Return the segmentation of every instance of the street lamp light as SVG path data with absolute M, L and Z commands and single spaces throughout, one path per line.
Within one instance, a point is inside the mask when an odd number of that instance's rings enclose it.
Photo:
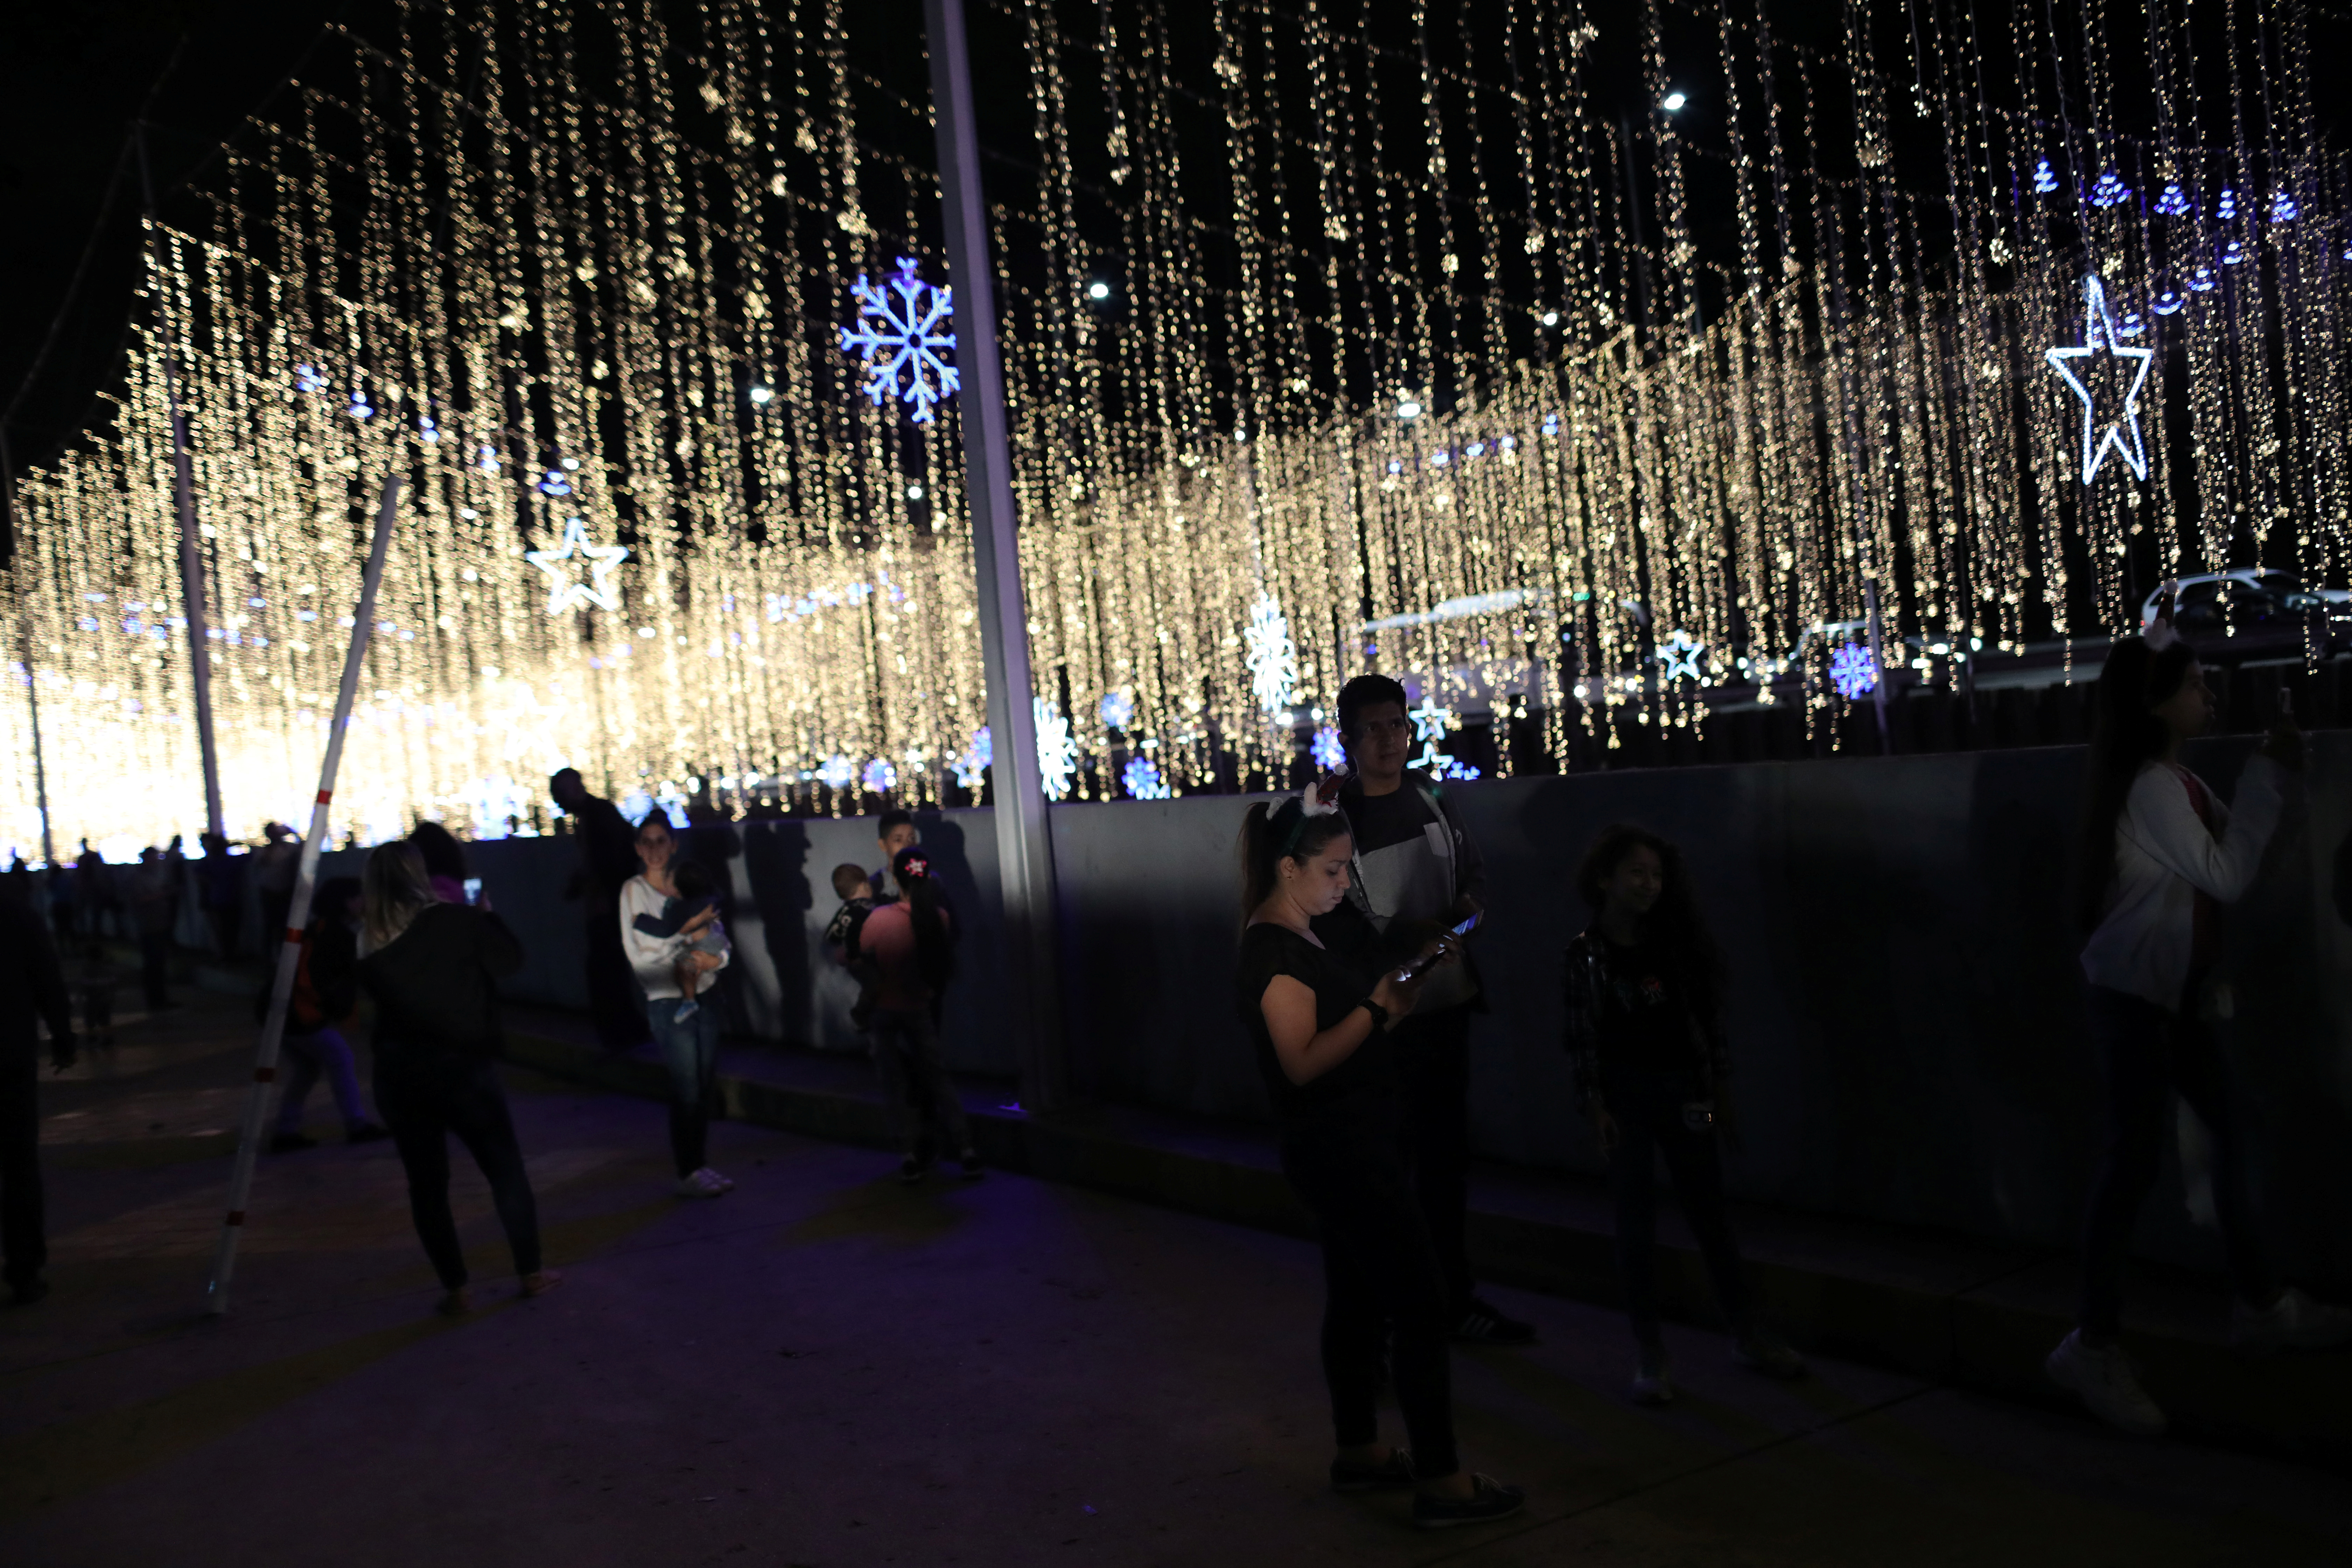
M 764 384 L 754 384 L 750 389 L 749 395 L 751 402 L 758 405 L 764 405 L 772 400 L 773 392 L 772 388 Z
M 1396 407 L 1396 417 L 1402 421 L 1411 421 L 1418 418 L 1423 412 L 1423 405 L 1418 400 L 1408 395 L 1400 395 Z
M 1096 280 L 1089 283 L 1087 289 L 1087 299 L 1098 302 L 1108 300 L 1112 291 L 1111 287 L 1107 281 Z

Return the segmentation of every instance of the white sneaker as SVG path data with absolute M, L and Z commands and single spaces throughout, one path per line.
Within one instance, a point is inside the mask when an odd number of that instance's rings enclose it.
M 2333 1348 L 2352 1340 L 2352 1310 L 2315 1300 L 2295 1288 L 2288 1288 L 2269 1309 L 2254 1309 L 2239 1300 L 2232 1303 L 2231 1335 L 2232 1349 L 2248 1353 L 2265 1353 L 2287 1349 L 2308 1350 Z
M 731 1192 L 736 1186 L 735 1182 L 706 1165 L 695 1173 L 696 1176 L 713 1187 L 719 1193 Z
M 2084 1342 L 2078 1330 L 2069 1333 L 2045 1361 L 2045 1370 L 2053 1381 L 2080 1396 L 2090 1412 L 2107 1424 L 2134 1436 L 2157 1436 L 2166 1432 L 2168 1422 L 2161 1410 L 2142 1388 L 2127 1355 L 2119 1344 L 2098 1349 Z
M 707 1180 L 709 1173 L 707 1169 L 697 1171 L 678 1179 L 674 1190 L 677 1196 L 687 1198 L 714 1198 L 721 1194 L 722 1189 Z

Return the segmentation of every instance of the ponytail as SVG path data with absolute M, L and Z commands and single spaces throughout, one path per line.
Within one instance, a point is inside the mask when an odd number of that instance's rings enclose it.
M 1336 811 L 1307 812 L 1297 795 L 1273 805 L 1263 801 L 1252 805 L 1244 817 L 1238 842 L 1243 884 L 1242 910 L 1244 920 L 1270 896 L 1279 881 L 1278 864 L 1284 859 L 1304 862 L 1347 832 L 1345 821 Z
M 939 889 L 930 874 L 929 859 L 919 846 L 908 846 L 893 859 L 893 873 L 905 896 L 914 941 L 917 974 L 935 995 L 942 993 L 954 970 L 951 937 L 942 915 Z

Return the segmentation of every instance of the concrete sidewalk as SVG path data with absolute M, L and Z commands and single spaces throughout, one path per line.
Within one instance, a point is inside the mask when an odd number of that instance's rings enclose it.
M 1802 1347 L 2059 1409 L 2076 1407 L 2046 1381 L 2042 1360 L 2072 1325 L 2079 1276 L 2073 1256 L 2015 1252 L 1957 1237 L 1750 1205 L 1735 1205 L 1734 1222 L 1772 1321 Z M 1007 1169 L 1291 1236 L 1312 1236 L 1310 1218 L 1281 1177 L 1272 1129 L 1111 1106 L 1086 1106 L 1041 1119 L 1019 1111 L 1012 1084 L 966 1078 L 960 1087 L 983 1156 Z M 2226 1348 L 2227 1295 L 2220 1279 L 2144 1266 L 2134 1270 L 2127 1333 L 2154 1393 L 2183 1435 L 2352 1468 L 2352 1352 L 2247 1361 Z M 1607 1196 L 1600 1181 L 1488 1164 L 1474 1173 L 1470 1242 L 1480 1276 L 1606 1307 L 1620 1302 Z M 721 1093 L 730 1117 L 811 1136 L 882 1149 L 887 1132 L 872 1069 L 861 1057 L 740 1044 L 722 1053 Z M 560 1013 L 518 1010 L 511 1055 L 549 1074 L 658 1099 L 667 1080 L 649 1054 L 613 1058 L 596 1049 L 585 1022 Z M 1661 1226 L 1661 1300 L 1668 1315 L 1697 1326 L 1721 1326 L 1699 1256 L 1676 1215 Z
M 1510 1524 L 1428 1536 L 1407 1529 L 1401 1498 L 1334 1498 L 1321 1485 L 1329 1440 L 1314 1345 L 1322 1280 L 1313 1247 L 1289 1237 L 1000 1171 L 979 1184 L 900 1186 L 888 1155 L 736 1121 L 714 1129 L 713 1160 L 742 1186 L 716 1203 L 672 1198 L 658 1105 L 509 1068 L 509 1084 L 563 1289 L 539 1301 L 517 1301 L 482 1184 L 458 1158 L 458 1210 L 485 1302 L 467 1321 L 439 1320 L 390 1150 L 337 1143 L 263 1162 L 233 1314 L 196 1321 L 250 1035 L 234 1003 L 127 1027 L 117 1077 L 45 1085 L 57 1295 L 0 1318 L 0 1560 L 14 1568 L 459 1563 L 886 1565 L 1403 1563 L 1664 1565 L 2338 1563 L 2352 1553 L 2352 1500 L 2332 1474 L 2187 1443 L 2129 1444 L 2082 1422 L 1832 1358 L 1787 1386 L 1738 1372 L 1713 1333 L 1669 1329 L 1687 1397 L 1657 1413 L 1625 1402 L 1628 1345 L 1613 1312 L 1504 1287 L 1500 1299 L 1540 1325 L 1539 1347 L 1457 1354 L 1454 1388 L 1466 1458 L 1531 1490 L 1531 1508 Z

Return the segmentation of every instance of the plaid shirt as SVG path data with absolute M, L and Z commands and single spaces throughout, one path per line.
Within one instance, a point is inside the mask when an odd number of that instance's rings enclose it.
M 1604 1021 L 1612 1012 L 1622 1016 L 1630 1010 L 1620 988 L 1631 981 L 1615 973 L 1608 942 L 1595 931 L 1587 930 L 1570 942 L 1562 958 L 1565 1012 L 1564 1046 L 1572 1062 L 1575 1104 L 1579 1111 L 1589 1113 L 1601 1094 Z M 1728 1041 L 1718 1015 L 1703 1016 L 1693 1007 L 1692 1069 L 1707 1084 L 1721 1081 L 1730 1075 Z

